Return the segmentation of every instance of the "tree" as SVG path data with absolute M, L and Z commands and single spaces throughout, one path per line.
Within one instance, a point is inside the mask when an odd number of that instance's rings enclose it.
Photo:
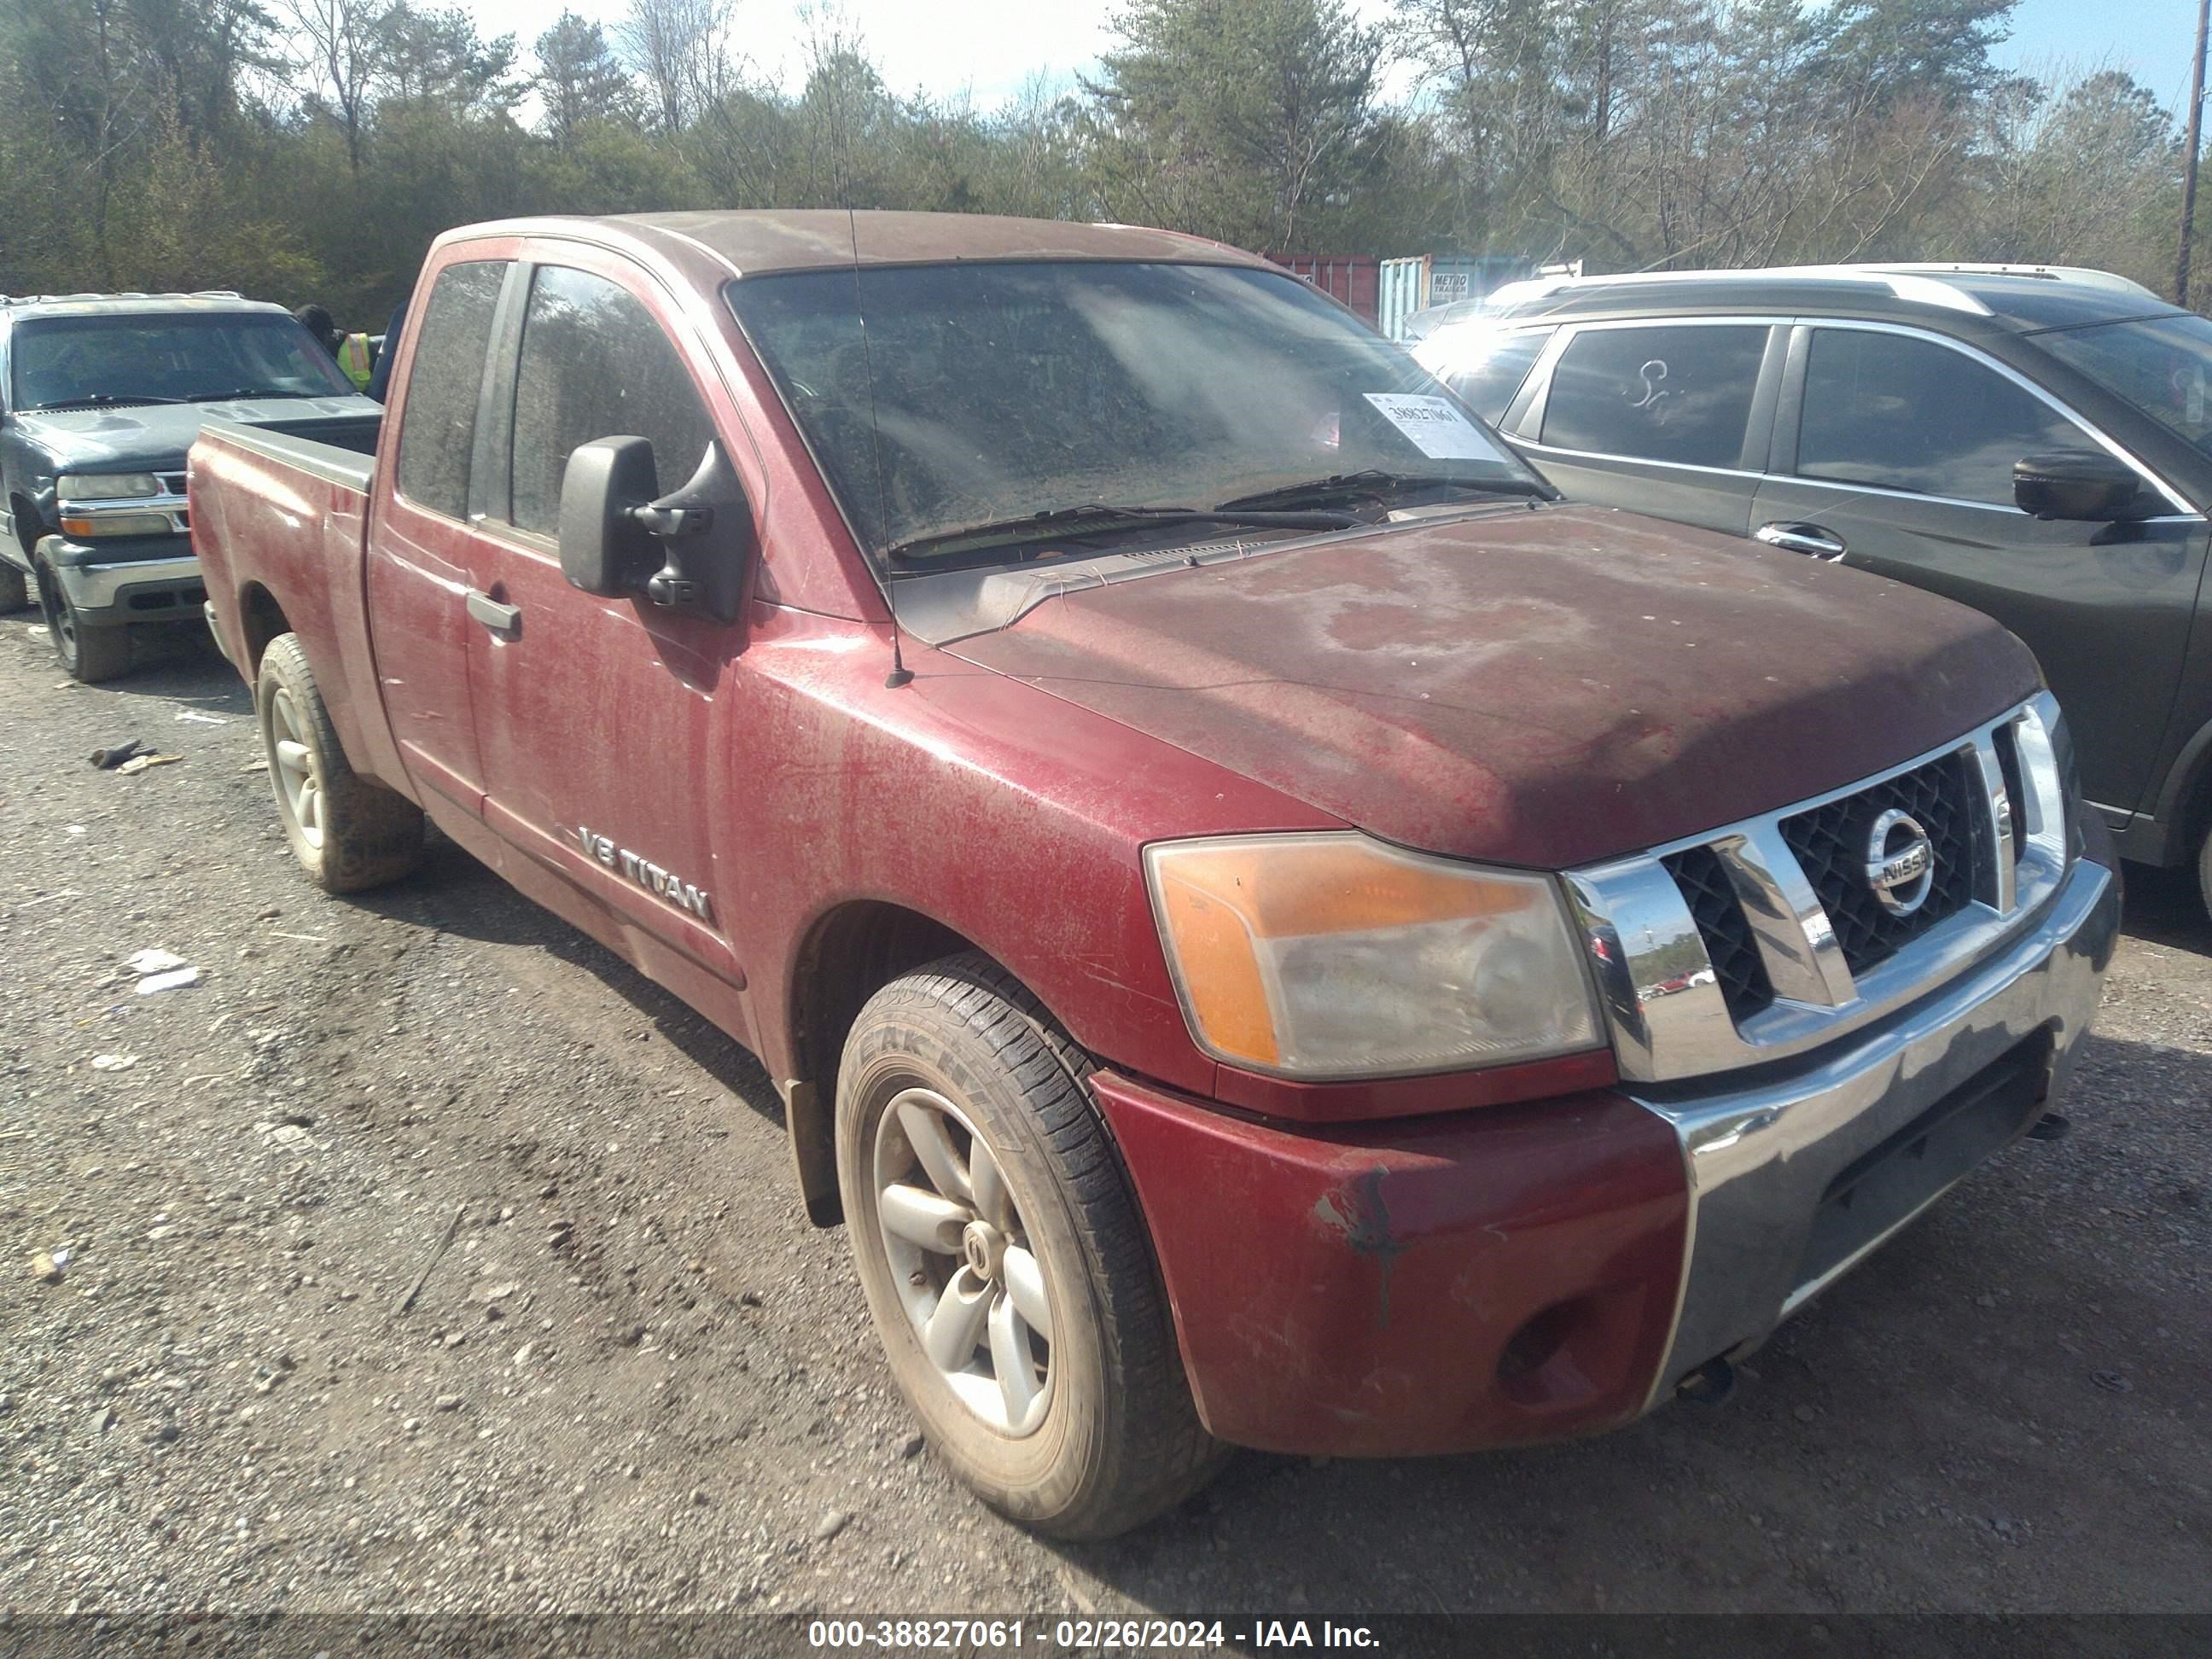
M 1082 82 L 1093 105 L 1091 135 L 1101 153 L 1108 196 L 1158 222 L 1271 249 L 1310 243 L 1315 220 L 1370 179 L 1377 129 L 1376 80 L 1385 46 L 1380 32 L 1358 25 L 1343 0 L 1133 0 L 1112 22 L 1122 44 L 1103 57 L 1101 76 Z
M 302 72 L 314 78 L 313 98 L 334 121 L 343 138 L 349 167 L 357 173 L 361 167 L 372 91 L 380 65 L 379 28 L 389 7 L 389 0 L 281 0 L 292 27 L 295 62 Z
M 553 25 L 538 36 L 533 46 L 539 70 L 532 82 L 543 107 L 543 131 L 558 145 L 566 149 L 586 122 L 598 119 L 629 125 L 636 119 L 636 88 L 610 46 L 599 24 L 564 11 Z

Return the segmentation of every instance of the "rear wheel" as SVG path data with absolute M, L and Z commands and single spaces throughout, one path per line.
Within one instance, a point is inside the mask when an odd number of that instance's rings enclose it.
M 1021 985 L 986 957 L 971 953 L 949 958 L 892 982 L 868 1001 L 847 1038 L 839 1079 L 836 1130 L 841 1188 L 857 1266 L 895 1376 L 946 1463 L 992 1507 L 1040 1531 L 1070 1539 L 1109 1537 L 1155 1517 L 1205 1483 L 1225 1452 L 1199 1425 L 1139 1215 L 1084 1079 L 1089 1061 Z
M 47 562 L 40 559 L 33 568 L 39 599 L 49 635 L 63 669 L 81 683 L 95 684 L 115 678 L 129 670 L 131 660 L 131 641 L 127 626 L 87 623 L 69 599 Z
M 257 714 L 278 811 L 292 851 L 312 881 L 332 894 L 354 891 L 388 884 L 410 872 L 421 860 L 424 833 L 423 814 L 413 802 L 354 773 L 341 747 L 296 635 L 288 632 L 270 642 L 263 656 L 256 687 Z

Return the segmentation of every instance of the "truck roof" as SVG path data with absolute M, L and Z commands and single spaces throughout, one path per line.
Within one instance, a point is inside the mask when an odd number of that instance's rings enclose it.
M 1278 269 L 1255 255 L 1199 237 L 1146 228 L 963 214 L 817 209 L 814 210 L 673 212 L 595 217 L 552 217 L 503 221 L 447 234 L 453 240 L 507 235 L 572 237 L 600 244 L 641 244 L 681 266 L 708 256 L 724 276 L 848 268 L 855 262 L 872 266 L 981 261 L 1112 260 L 1217 264 Z
M 158 313 L 273 313 L 289 314 L 283 307 L 271 302 L 249 300 L 233 290 L 207 290 L 191 293 L 142 293 L 52 295 L 11 296 L 0 295 L 0 319 Z

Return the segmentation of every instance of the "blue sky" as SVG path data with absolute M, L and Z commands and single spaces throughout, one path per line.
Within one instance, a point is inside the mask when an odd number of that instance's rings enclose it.
M 2001 62 L 2031 72 L 2062 61 L 2086 66 L 2106 60 L 2134 75 L 2169 106 L 2179 109 L 2186 100 L 2198 8 L 2195 0 L 2022 0 L 2013 15 L 2013 38 L 2000 53 Z

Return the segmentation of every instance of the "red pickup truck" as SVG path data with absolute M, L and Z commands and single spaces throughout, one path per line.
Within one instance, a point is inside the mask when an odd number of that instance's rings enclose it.
M 2120 899 L 2106 833 L 2077 803 L 2067 728 L 2022 647 L 1969 610 L 1878 579 L 1620 513 L 1566 504 L 1409 359 L 1283 271 L 1208 242 L 1143 229 L 935 216 L 790 212 L 496 222 L 441 238 L 421 275 L 374 455 L 214 422 L 191 454 L 191 520 L 222 648 L 254 686 L 283 825 L 310 879 L 340 892 L 402 877 L 418 859 L 425 818 L 757 1052 L 782 1091 L 799 1194 L 817 1222 L 844 1220 L 889 1364 L 943 1456 L 993 1505 L 1062 1536 L 1110 1534 L 1176 1503 L 1235 1444 L 1314 1454 L 1406 1455 L 1504 1446 L 1603 1430 L 1728 1377 L 1729 1363 L 2045 1109 L 2094 1011 Z

